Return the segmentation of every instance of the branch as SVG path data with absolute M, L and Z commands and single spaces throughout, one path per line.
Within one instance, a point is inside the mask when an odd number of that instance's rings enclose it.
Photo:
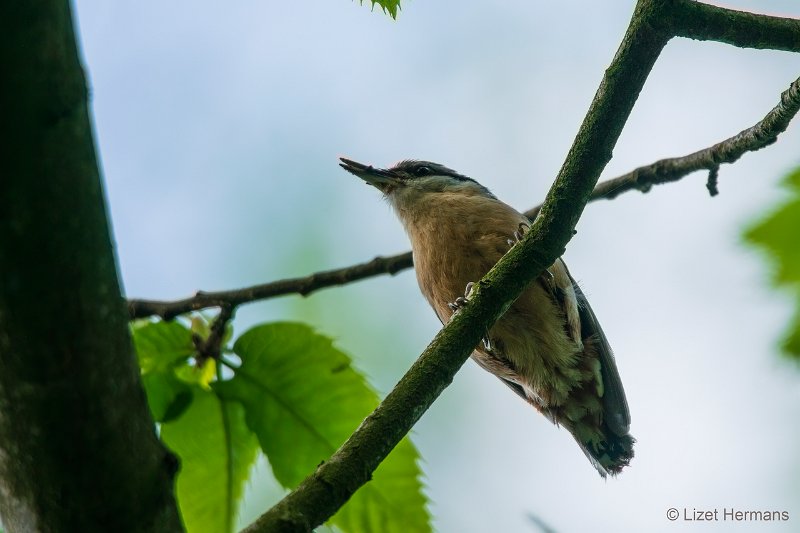
M 699 40 L 712 40 L 744 48 L 769 49 L 800 52 L 800 20 L 756 14 L 719 7 L 692 0 L 679 0 L 672 14 L 671 21 L 676 36 Z
M 328 461 L 322 464 L 294 490 L 247 529 L 247 533 L 267 531 L 307 531 L 327 520 L 369 478 L 376 467 L 407 432 L 449 383 L 480 339 L 481 333 L 489 329 L 527 285 L 562 253 L 587 202 L 599 175 L 611 156 L 612 150 L 652 67 L 673 32 L 662 23 L 670 14 L 669 9 L 682 5 L 680 0 L 640 0 L 620 48 L 606 73 L 566 160 L 537 217 L 521 244 L 512 248 L 479 283 L 472 299 L 436 336 L 417 361 L 379 406 Z
M 249 533 L 309 531 L 329 518 L 362 485 L 370 479 L 372 472 L 411 428 L 453 378 L 481 338 L 527 286 L 561 255 L 600 174 L 607 161 L 649 72 L 669 37 L 656 29 L 663 5 L 655 0 L 640 0 L 620 48 L 602 81 L 565 163 L 547 197 L 541 212 L 520 244 L 512 248 L 477 285 L 471 300 L 436 336 L 412 367 L 378 407 L 328 461 L 323 463 L 293 491 L 245 530 Z
M 677 181 L 693 172 L 704 169 L 712 171 L 721 164 L 735 162 L 746 152 L 758 150 L 775 142 L 780 134 L 784 132 L 800 108 L 800 78 L 781 95 L 781 102 L 756 124 L 734 136 L 710 147 L 685 156 L 660 160 L 599 184 L 594 189 L 589 200 L 612 199 L 623 193 L 635 190 L 647 193 L 653 185 Z M 296 293 L 305 296 L 320 289 L 349 283 L 384 274 L 395 274 L 413 266 L 411 251 L 392 256 L 375 258 L 371 261 L 348 267 L 316 273 L 303 277 L 286 279 L 245 288 L 226 291 L 206 292 L 200 291 L 195 296 L 175 301 L 165 301 L 134 299 L 127 301 L 131 319 L 156 315 L 168 320 L 178 315 L 210 307 L 235 306 L 259 300 Z M 524 212 L 530 219 L 534 219 L 541 209 L 541 205 Z
M 607 180 L 597 185 L 591 195 L 591 200 L 604 199 L 612 199 L 628 191 L 637 190 L 646 193 L 655 185 L 678 181 L 693 172 L 704 169 L 709 171 L 712 178 L 721 164 L 732 163 L 748 152 L 756 151 L 774 143 L 780 134 L 786 130 L 791 121 L 800 110 L 800 77 L 782 93 L 780 103 L 767 113 L 764 118 L 751 127 L 744 130 L 736 135 L 705 149 L 680 157 L 663 159 L 649 165 L 640 167 L 630 172 L 615 178 Z M 540 209 L 537 207 L 525 213 L 529 217 L 534 218 Z M 710 179 L 711 189 L 715 188 L 715 179 Z
M 228 306 L 233 307 L 258 300 L 295 293 L 305 296 L 322 288 L 341 285 L 382 274 L 394 274 L 413 266 L 411 252 L 386 257 L 377 257 L 368 262 L 344 268 L 315 273 L 305 277 L 291 278 L 234 290 L 210 292 L 199 291 L 192 297 L 174 301 L 165 301 L 134 299 L 128 301 L 129 314 L 131 319 L 156 315 L 168 320 L 181 314 L 210 307 Z
M 227 325 L 234 315 L 234 308 L 228 305 L 222 305 L 219 313 L 210 326 L 208 337 L 204 339 L 199 333 L 192 332 L 192 341 L 197 352 L 196 361 L 197 368 L 202 368 L 209 358 L 219 360 L 221 353 Z

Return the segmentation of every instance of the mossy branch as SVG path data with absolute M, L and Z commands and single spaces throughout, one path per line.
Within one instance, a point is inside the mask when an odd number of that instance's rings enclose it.
M 752 13 L 715 6 L 692 0 L 677 0 L 674 8 L 670 10 L 670 25 L 673 29 L 674 35 L 697 40 L 717 41 L 744 48 L 767 49 L 800 52 L 800 20 Z

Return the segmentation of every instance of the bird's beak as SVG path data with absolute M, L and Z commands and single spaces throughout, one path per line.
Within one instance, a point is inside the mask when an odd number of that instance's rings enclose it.
M 401 179 L 395 173 L 390 170 L 378 168 L 353 161 L 340 156 L 340 166 L 349 172 L 360 178 L 369 184 L 374 186 L 386 194 L 393 188 L 401 183 Z

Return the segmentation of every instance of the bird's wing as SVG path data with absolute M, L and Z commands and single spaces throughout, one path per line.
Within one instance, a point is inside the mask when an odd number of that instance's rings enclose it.
M 570 275 L 577 299 L 583 339 L 594 338 L 601 365 L 601 371 L 604 393 L 602 398 L 605 415 L 604 419 L 609 428 L 618 436 L 628 435 L 630 424 L 630 414 L 625 394 L 612 350 L 585 296 L 576 282 Z
M 510 362 L 497 354 L 488 353 L 482 349 L 478 349 L 473 352 L 472 356 L 473 360 L 490 373 L 494 375 L 520 397 L 533 406 L 544 415 L 553 423 L 557 423 L 555 413 L 553 410 L 544 405 L 544 403 L 534 395 L 532 396 L 526 393 L 525 388 L 520 384 L 522 379 Z
M 507 386 L 520 397 L 527 402 L 530 403 L 531 401 L 526 394 L 522 386 L 501 376 L 496 376 L 501 382 Z
M 472 359 L 485 370 L 494 375 L 504 384 L 525 401 L 532 404 L 538 408 L 541 408 L 530 399 L 522 386 L 518 383 L 520 379 L 517 376 L 517 372 L 508 360 L 489 353 L 477 347 L 472 354 Z M 446 325 L 449 318 L 443 315 L 444 311 L 432 305 L 431 305 L 440 321 L 442 325 Z

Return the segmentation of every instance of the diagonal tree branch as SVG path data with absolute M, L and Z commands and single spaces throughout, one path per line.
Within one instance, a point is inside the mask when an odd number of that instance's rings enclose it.
M 329 518 L 358 488 L 369 480 L 373 471 L 416 422 L 454 377 L 482 336 L 531 282 L 561 255 L 604 166 L 610 158 L 612 150 L 652 67 L 670 36 L 658 27 L 665 4 L 656 0 L 640 0 L 619 50 L 604 77 L 564 164 L 544 203 L 541 213 L 519 245 L 513 247 L 478 284 L 472 300 L 436 336 L 412 367 L 378 407 L 328 461 L 323 463 L 293 491 L 245 530 L 249 533 L 309 531 Z
M 612 64 L 607 70 L 567 157 L 539 213 L 521 244 L 512 248 L 479 283 L 472 299 L 436 336 L 412 367 L 378 407 L 328 461 L 323 463 L 293 491 L 246 529 L 246 533 L 308 531 L 325 521 L 362 485 L 369 480 L 373 471 L 451 381 L 485 331 L 489 329 L 527 285 L 562 253 L 605 165 L 650 71 L 664 46 L 676 32 L 668 20 L 671 13 L 686 5 L 683 0 L 639 0 L 630 24 Z
M 640 167 L 626 174 L 599 183 L 592 192 L 589 201 L 615 198 L 619 195 L 634 190 L 648 192 L 653 185 L 677 181 L 698 170 L 715 171 L 722 163 L 733 163 L 745 153 L 758 150 L 775 142 L 800 109 L 800 77 L 781 96 L 781 101 L 761 120 L 751 127 L 712 146 L 685 156 L 663 159 L 649 165 Z M 299 294 L 304 296 L 321 289 L 345 284 L 384 274 L 395 274 L 413 266 L 411 251 L 386 257 L 377 257 L 370 261 L 348 267 L 315 273 L 304 277 L 286 279 L 234 290 L 210 292 L 201 291 L 190 297 L 173 301 L 134 299 L 128 300 L 128 309 L 132 319 L 156 315 L 168 320 L 181 314 L 210 307 L 233 306 L 288 294 Z M 537 206 L 524 213 L 533 220 L 542 206 Z

